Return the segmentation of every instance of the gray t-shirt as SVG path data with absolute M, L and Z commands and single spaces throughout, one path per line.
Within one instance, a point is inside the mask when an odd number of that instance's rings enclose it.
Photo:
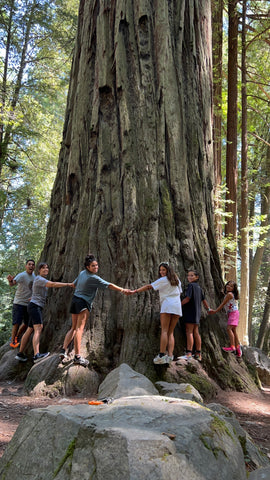
M 73 282 L 76 286 L 74 294 L 76 297 L 83 298 L 87 303 L 89 307 L 89 310 L 91 310 L 92 304 L 95 297 L 98 289 L 105 289 L 111 284 L 100 277 L 96 275 L 91 273 L 87 270 L 83 270 L 79 275 Z
M 25 270 L 24 272 L 17 274 L 14 278 L 15 283 L 16 281 L 17 288 L 14 299 L 14 304 L 23 305 L 23 306 L 27 306 L 30 300 L 32 293 L 32 288 L 35 277 L 35 275 L 33 272 L 30 276 Z
M 43 308 L 45 304 L 48 290 L 45 285 L 50 281 L 45 278 L 39 275 L 35 278 L 33 285 L 33 291 L 31 299 L 31 302 Z

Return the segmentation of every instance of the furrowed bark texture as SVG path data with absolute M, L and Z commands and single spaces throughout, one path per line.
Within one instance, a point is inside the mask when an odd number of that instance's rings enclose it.
M 51 211 L 43 257 L 51 266 L 50 278 L 72 282 L 82 268 L 85 255 L 90 252 L 98 256 L 100 276 L 123 287 L 136 288 L 157 278 L 159 261 L 170 261 L 184 283 L 186 269 L 195 268 L 200 272 L 202 286 L 210 303 L 222 288 L 220 268 L 214 238 L 211 194 L 213 174 L 211 110 L 212 106 L 210 0 L 184 1 L 103 1 L 83 0 L 80 5 L 79 22 L 58 171 L 52 195 Z M 158 294 L 149 292 L 130 297 L 107 291 L 97 295 L 91 317 L 90 326 L 84 337 L 85 353 L 103 369 L 125 361 L 143 373 L 152 368 L 152 358 L 159 350 L 159 309 Z M 50 341 L 53 348 L 60 345 L 70 322 L 69 309 L 71 293 L 63 289 L 50 294 L 44 341 Z M 184 341 L 180 336 L 176 351 L 183 347 Z M 208 319 L 204 327 L 207 333 Z

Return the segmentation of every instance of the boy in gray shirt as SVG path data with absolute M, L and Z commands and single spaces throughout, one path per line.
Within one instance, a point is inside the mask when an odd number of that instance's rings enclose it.
M 8 275 L 7 278 L 10 286 L 14 286 L 17 285 L 17 288 L 13 303 L 12 318 L 12 326 L 11 341 L 10 345 L 12 348 L 16 348 L 19 346 L 18 337 L 22 335 L 26 329 L 28 325 L 29 318 L 27 310 L 27 306 L 30 300 L 32 293 L 32 287 L 35 276 L 34 272 L 35 266 L 34 260 L 30 259 L 26 261 L 25 271 L 18 274 L 16 276 Z

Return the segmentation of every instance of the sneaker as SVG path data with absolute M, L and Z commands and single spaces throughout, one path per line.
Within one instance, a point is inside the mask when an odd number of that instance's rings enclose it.
M 23 352 L 18 352 L 16 356 L 15 355 L 15 359 L 19 360 L 21 362 L 25 362 L 29 359 L 28 358 Z
M 44 359 L 50 355 L 50 352 L 45 352 L 47 353 L 37 353 L 33 358 L 34 363 L 38 363 L 40 361 Z
M 202 361 L 202 357 L 200 353 L 196 353 L 194 356 L 195 360 L 199 361 L 200 363 Z
M 177 360 L 188 360 L 192 359 L 192 354 L 185 354 L 185 355 L 178 357 L 177 356 Z
M 86 359 L 82 357 L 76 357 L 75 355 L 73 362 L 76 365 L 80 365 L 86 367 L 89 365 L 89 361 Z
M 235 353 L 236 351 L 234 348 L 230 347 L 222 347 L 222 350 L 226 352 L 228 352 Z
M 167 355 L 160 356 L 160 354 L 158 354 L 153 360 L 154 363 L 157 364 L 164 364 L 168 363 L 167 357 L 168 359 Z
M 68 356 L 65 350 L 66 349 L 61 349 L 59 356 L 61 360 L 68 359 Z
M 13 342 L 11 340 L 10 347 L 14 348 L 17 348 L 20 344 L 17 340 L 16 336 L 15 339 Z
M 236 348 L 236 355 L 238 358 L 242 357 L 242 349 L 241 345 L 238 345 Z
M 174 359 L 174 358 L 173 354 L 172 356 L 167 355 L 167 363 L 170 365 Z

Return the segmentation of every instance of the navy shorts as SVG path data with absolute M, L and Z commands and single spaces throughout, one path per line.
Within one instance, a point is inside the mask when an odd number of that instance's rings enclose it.
M 28 326 L 29 318 L 28 312 L 27 310 L 27 306 L 18 304 L 13 304 L 12 315 L 12 325 L 21 325 L 23 321 L 25 325 Z
M 30 302 L 28 305 L 29 322 L 28 326 L 33 329 L 33 325 L 43 324 L 42 311 L 42 307 L 41 307 L 34 303 Z
M 71 305 L 70 309 L 70 313 L 74 314 L 78 314 L 82 312 L 82 311 L 86 309 L 89 310 L 89 307 L 87 303 L 84 299 L 79 297 L 73 296 Z

